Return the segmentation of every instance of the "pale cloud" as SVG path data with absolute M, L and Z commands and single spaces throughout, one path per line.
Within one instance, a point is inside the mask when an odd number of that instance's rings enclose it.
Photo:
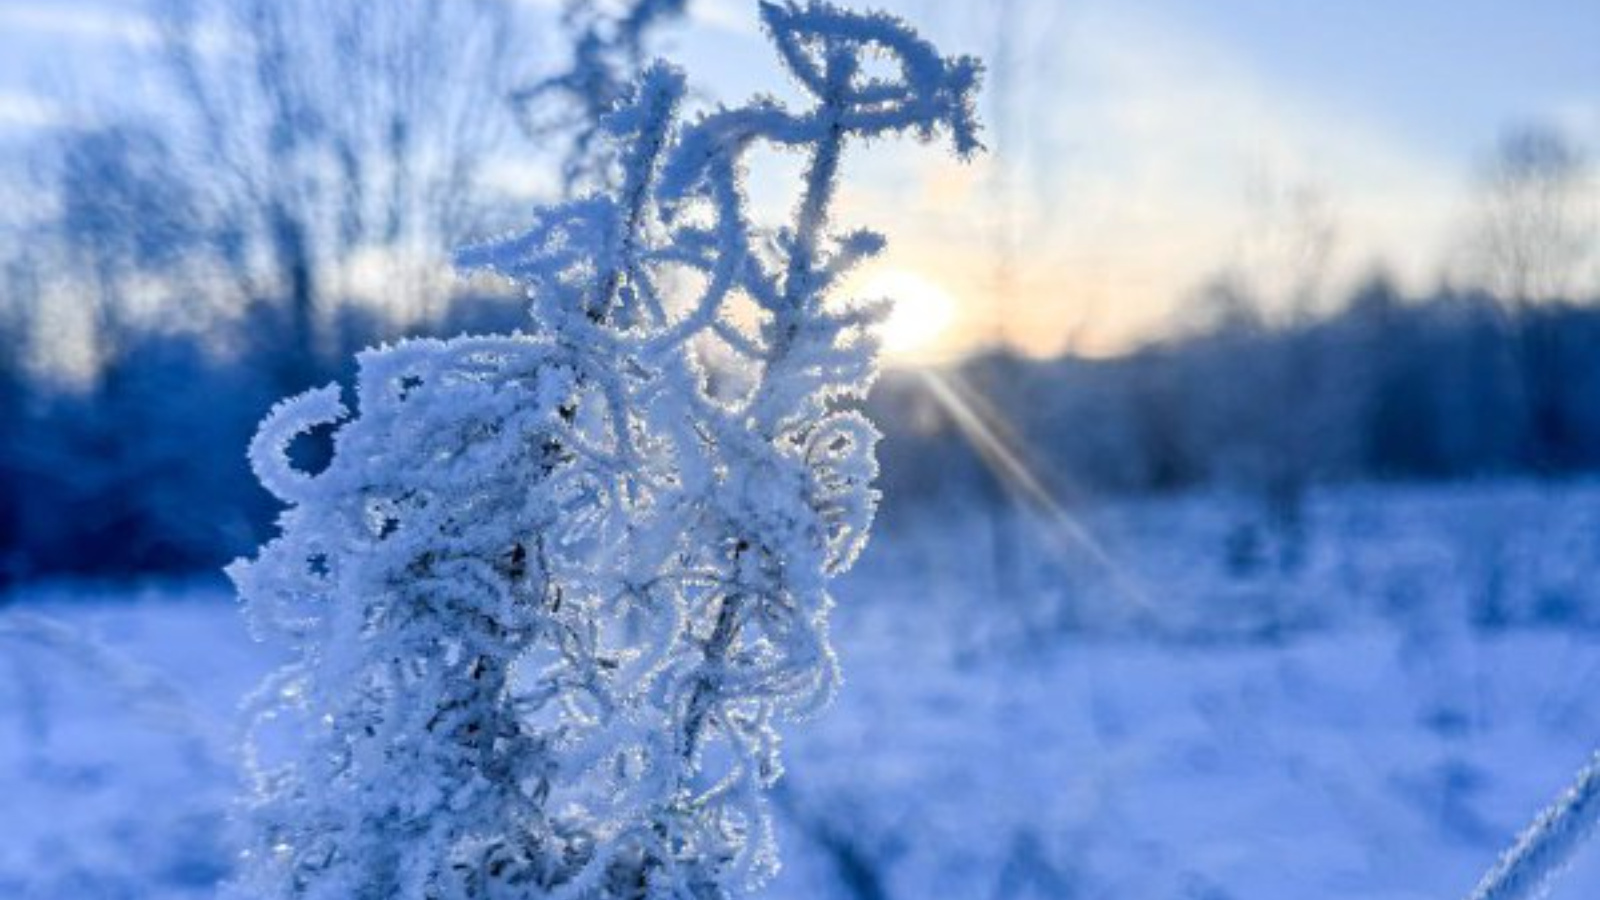
M 561 186 L 558 174 L 559 163 L 550 158 L 531 159 L 516 157 L 498 157 L 487 161 L 481 175 L 482 185 L 496 196 L 512 200 L 539 200 L 559 194 Z
M 96 7 L 82 3 L 22 3 L 9 3 L 0 9 L 0 33 L 8 34 L 8 40 L 14 40 L 23 35 L 147 45 L 155 43 L 159 34 L 147 17 L 131 11 Z
M 690 16 L 695 22 L 709 26 L 721 31 L 748 36 L 758 36 L 760 32 L 756 3 L 745 0 L 692 0 L 689 5 Z
M 70 118 L 65 109 L 51 99 L 25 91 L 0 89 L 0 130 L 30 130 L 57 127 L 68 124 Z
M 1592 156 L 1600 155 L 1600 100 L 1589 98 L 1572 98 L 1552 103 L 1541 117 L 1577 142 Z
M 1408 268 L 1418 239 L 1445 223 L 1460 183 L 1461 174 L 1369 123 L 1355 110 L 1334 108 L 1318 97 L 1299 95 L 1241 64 L 1234 55 L 1191 34 L 1179 35 L 1119 10 L 1105 9 L 1084 24 L 1081 44 L 1070 49 L 1086 82 L 1078 103 L 1069 103 L 1052 123 L 1064 132 L 1084 135 L 1073 144 L 1095 146 L 1085 154 L 1098 165 L 1076 183 L 1088 189 L 1096 215 L 1165 230 L 1186 224 L 1213 231 L 1230 220 L 1248 228 L 1254 194 L 1263 185 L 1307 185 L 1329 198 L 1349 226 L 1346 238 L 1357 253 L 1382 252 Z

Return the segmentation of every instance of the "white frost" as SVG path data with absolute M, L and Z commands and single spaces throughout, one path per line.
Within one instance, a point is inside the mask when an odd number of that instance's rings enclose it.
M 260 693 L 262 719 L 296 721 L 301 744 L 281 766 L 258 765 L 247 817 L 253 836 L 239 887 L 264 896 L 332 898 L 627 897 L 722 898 L 759 886 L 777 869 L 766 794 L 781 774 L 775 721 L 812 712 L 831 697 L 838 675 L 826 632 L 829 579 L 850 567 L 866 538 L 875 505 L 874 428 L 854 408 L 874 376 L 876 308 L 844 308 L 827 300 L 838 278 L 882 240 L 827 227 L 842 150 L 848 141 L 910 131 L 925 139 L 946 131 L 962 156 L 978 148 L 971 111 L 978 67 L 971 59 L 944 59 L 897 20 L 817 4 L 762 4 L 762 17 L 786 64 L 816 102 L 797 113 L 765 99 L 680 124 L 683 75 L 658 63 L 602 127 L 618 147 L 616 190 L 540 210 L 529 232 L 462 252 L 461 263 L 494 269 L 526 286 L 533 316 L 529 335 L 410 342 L 362 354 L 354 414 L 327 387 L 274 409 L 251 451 L 261 481 L 288 503 L 280 537 L 230 569 L 258 633 L 287 643 L 299 656 Z M 807 178 L 793 223 L 771 231 L 751 222 L 742 181 L 745 152 L 761 142 L 804 154 Z M 332 462 L 314 477 L 292 469 L 284 448 L 306 429 L 339 421 Z M 898 80 L 865 75 L 866 55 L 890 58 Z M 754 325 L 734 313 L 737 304 L 757 311 Z

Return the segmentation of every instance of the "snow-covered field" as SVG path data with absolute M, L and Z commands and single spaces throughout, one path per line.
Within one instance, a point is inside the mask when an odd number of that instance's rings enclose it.
M 1600 485 L 1345 489 L 1312 498 L 1296 544 L 1238 500 L 1194 497 L 1116 505 L 1072 521 L 1060 514 L 1000 521 L 983 513 L 954 514 L 884 534 L 842 589 L 834 633 L 848 679 L 842 698 L 822 719 L 791 730 L 781 805 L 786 868 L 769 893 L 774 898 L 1188 898 L 1200 900 L 1463 897 L 1513 833 L 1564 786 L 1600 740 Z M 273 659 L 250 642 L 222 587 L 35 588 L 0 616 L 0 898 L 208 898 L 226 869 L 232 708 Z M 1580 900 L 1600 895 L 1600 846 L 1587 848 L 1551 897 Z

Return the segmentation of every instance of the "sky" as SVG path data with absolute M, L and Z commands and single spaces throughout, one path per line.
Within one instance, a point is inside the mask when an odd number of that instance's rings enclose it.
M 854 206 L 891 235 L 890 268 L 910 270 L 956 297 L 960 310 L 944 350 L 1002 337 L 1035 352 L 1108 352 L 1181 326 L 1195 317 L 1194 289 L 1226 267 L 1243 268 L 1264 284 L 1281 282 L 1287 249 L 1302 234 L 1328 235 L 1327 295 L 1381 267 L 1419 291 L 1461 268 L 1476 179 L 1490 148 L 1505 129 L 1526 124 L 1552 124 L 1592 151 L 1600 148 L 1600 3 L 1567 1 L 1400 0 L 1314 3 L 1309 0 L 902 0 L 889 6 L 919 23 L 944 50 L 979 54 L 991 63 L 986 108 L 993 154 L 962 171 L 933 153 L 894 148 L 862 163 L 866 174 L 851 181 Z M 683 49 L 736 82 L 748 71 L 766 72 L 758 47 L 735 53 L 729 47 L 758 40 L 736 0 L 707 0 L 700 9 L 707 26 L 682 37 Z M 999 18 L 1019 23 L 1001 50 Z
M 1381 266 L 1417 290 L 1462 267 L 1462 241 L 1471 221 L 1474 180 L 1496 138 L 1509 126 L 1554 124 L 1591 151 L 1600 150 L 1600 4 L 1590 0 L 982 0 L 887 0 L 946 51 L 978 54 L 991 65 L 984 107 L 992 153 L 963 167 L 933 149 L 871 147 L 848 162 L 841 219 L 880 228 L 892 237 L 889 254 L 855 286 L 911 289 L 910 318 L 939 317 L 948 324 L 903 353 L 933 357 L 1004 339 L 1031 352 L 1112 352 L 1194 320 L 1196 287 L 1229 267 L 1269 284 L 1282 273 L 1285 247 L 1316 234 L 1328 249 L 1328 294 Z M 138 0 L 0 0 L 0 147 L 71 119 L 60 85 L 89 96 L 119 84 L 111 50 L 150 39 Z M 782 89 L 782 79 L 755 24 L 754 0 L 690 0 L 694 19 L 662 36 L 660 50 L 683 61 L 710 96 L 735 102 L 753 91 Z M 547 8 L 554 0 L 517 0 Z

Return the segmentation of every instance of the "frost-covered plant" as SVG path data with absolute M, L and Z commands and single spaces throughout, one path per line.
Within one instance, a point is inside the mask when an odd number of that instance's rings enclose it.
M 1482 880 L 1471 895 L 1470 900 L 1535 900 L 1546 895 L 1557 875 L 1568 866 L 1576 850 L 1589 840 L 1600 825 L 1600 753 L 1596 753 L 1580 772 L 1576 781 L 1557 801 L 1543 811 Z
M 259 633 L 291 645 L 297 658 L 261 690 L 261 718 L 294 717 L 303 740 L 280 766 L 257 765 L 243 888 L 266 896 L 348 898 L 724 898 L 758 886 L 775 870 L 766 793 L 780 773 L 775 722 L 818 709 L 838 681 L 826 634 L 829 580 L 849 566 L 865 541 L 874 506 L 874 428 L 853 408 L 873 376 L 877 309 L 832 302 L 830 292 L 844 271 L 883 245 L 876 234 L 828 230 L 841 153 L 847 141 L 909 131 L 926 140 L 945 130 L 962 156 L 978 148 L 972 112 L 977 62 L 944 58 L 900 21 L 816 3 L 761 4 L 762 17 L 785 63 L 815 104 L 797 113 L 768 98 L 682 122 L 683 75 L 657 63 L 603 126 L 618 148 L 614 191 L 542 209 L 530 232 L 462 252 L 460 262 L 497 271 L 525 285 L 533 312 L 530 334 L 411 342 L 362 354 L 353 410 L 331 385 L 278 406 L 261 427 L 250 456 L 262 482 L 288 504 L 280 536 L 231 571 Z M 747 153 L 760 143 L 806 154 L 806 178 L 792 224 L 770 231 L 753 222 L 743 183 Z M 297 435 L 335 424 L 333 461 L 316 475 L 294 468 L 286 451 Z

